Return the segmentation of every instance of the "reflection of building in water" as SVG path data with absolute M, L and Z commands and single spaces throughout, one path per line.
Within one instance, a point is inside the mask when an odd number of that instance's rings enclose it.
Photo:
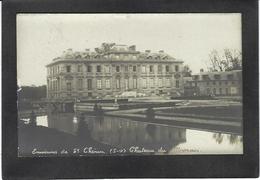
M 92 132 L 92 137 L 96 140 L 108 144 L 118 147 L 140 146 L 147 148 L 158 148 L 162 147 L 168 150 L 181 143 L 186 141 L 186 129 L 177 128 L 165 126 L 162 126 L 133 121 L 120 119 L 110 118 L 112 117 L 106 117 L 104 121 L 100 122 L 97 120 L 89 121 L 89 126 Z
M 175 93 L 183 91 L 182 73 L 181 72 L 183 68 L 183 61 L 176 59 L 163 51 L 155 52 L 148 50 L 144 52 L 137 51 L 135 46 L 118 45 L 113 43 L 103 43 L 101 47 L 95 49 L 95 52 L 91 52 L 88 48 L 83 52 L 73 52 L 71 48 L 64 52 L 61 56 L 54 59 L 51 63 L 47 65 L 47 94 L 48 98 L 57 100 L 64 99 L 85 98 L 109 96 L 113 96 L 130 90 L 142 93 Z

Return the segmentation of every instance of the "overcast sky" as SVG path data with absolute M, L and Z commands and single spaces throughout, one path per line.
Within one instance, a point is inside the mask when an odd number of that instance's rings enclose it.
M 221 50 L 225 48 L 237 49 L 241 51 L 241 18 L 240 14 L 32 14 L 17 14 L 17 59 L 18 83 L 21 85 L 41 85 L 46 84 L 46 69 L 45 65 L 51 62 L 53 58 L 60 56 L 63 50 L 71 48 L 75 51 L 82 51 L 87 48 L 94 50 L 95 47 L 99 47 L 103 42 L 112 42 L 129 45 L 136 45 L 137 50 L 143 51 L 147 49 L 155 52 L 162 50 L 174 57 L 183 60 L 184 64 L 188 64 L 194 73 L 198 72 L 200 68 L 206 69 L 205 63 L 208 59 L 209 52 L 214 49 Z

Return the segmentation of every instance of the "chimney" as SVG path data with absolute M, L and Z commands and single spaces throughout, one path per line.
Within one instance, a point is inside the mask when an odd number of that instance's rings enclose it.
M 201 70 L 200 68 L 200 72 L 204 72 L 204 71 L 203 67 Z
M 162 50 L 160 50 L 159 53 L 164 53 L 164 51 Z
M 132 51 L 136 51 L 136 46 L 134 45 L 130 46 L 129 45 L 129 50 Z
M 145 50 L 145 53 L 150 53 L 152 51 L 150 50 Z

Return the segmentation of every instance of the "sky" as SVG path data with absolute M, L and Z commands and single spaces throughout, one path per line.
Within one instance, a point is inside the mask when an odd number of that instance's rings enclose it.
M 209 58 L 209 53 L 214 49 L 221 51 L 225 48 L 235 49 L 241 51 L 241 14 L 237 13 L 221 13 L 201 14 L 195 13 L 186 14 L 181 14 L 17 14 L 17 79 L 19 85 L 35 85 L 37 86 L 46 84 L 47 70 L 45 66 L 49 63 L 56 57 L 60 56 L 64 50 L 71 48 L 75 51 L 83 51 L 88 48 L 94 51 L 94 48 L 98 47 L 104 42 L 111 42 L 119 44 L 136 45 L 136 49 L 140 51 L 150 50 L 156 52 L 163 50 L 170 55 L 178 59 L 183 60 L 185 64 L 189 65 L 193 73 L 197 73 L 201 68 L 207 69 L 206 63 Z

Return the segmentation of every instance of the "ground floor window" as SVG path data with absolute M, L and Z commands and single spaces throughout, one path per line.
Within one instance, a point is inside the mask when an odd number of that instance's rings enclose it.
M 158 80 L 158 86 L 161 87 L 163 86 L 162 79 L 160 77 Z
M 127 79 L 129 78 L 125 79 L 125 88 L 126 90 L 129 89 L 129 79 Z
M 108 89 L 112 88 L 111 87 L 110 79 L 106 79 L 105 84 L 106 88 Z
M 83 80 L 82 79 L 78 79 L 78 81 L 77 85 L 79 90 L 82 90 L 83 88 Z
M 97 80 L 97 89 L 102 89 L 102 82 L 99 78 L 99 80 Z
M 92 79 L 88 79 L 87 82 L 87 86 L 88 90 L 91 90 L 92 88 Z
M 70 91 L 71 91 L 71 82 L 67 82 L 66 86 L 67 84 L 67 90 Z
M 176 80 L 176 88 L 179 88 L 179 80 Z
M 142 80 L 142 86 L 143 88 L 147 88 L 147 81 L 144 77 Z
M 116 88 L 119 89 L 120 87 L 120 79 L 116 79 Z
M 133 80 L 133 88 L 136 89 L 137 87 L 137 79 L 135 77 Z
M 171 86 L 170 81 L 170 79 L 168 78 L 166 78 L 166 86 L 169 87 Z

